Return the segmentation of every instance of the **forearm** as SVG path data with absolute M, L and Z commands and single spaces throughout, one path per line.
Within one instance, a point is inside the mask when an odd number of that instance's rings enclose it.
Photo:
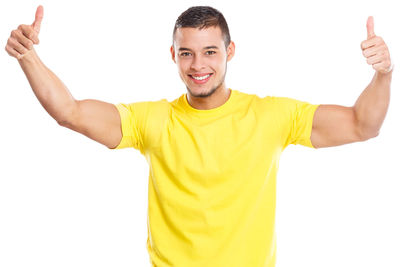
M 32 49 L 20 59 L 18 61 L 26 76 L 34 93 L 45 110 L 60 124 L 66 122 L 70 117 L 76 105 L 76 101 L 66 87 L 58 77 L 42 63 L 34 49 Z
M 369 138 L 377 136 L 386 115 L 388 109 L 390 98 L 390 90 L 392 75 L 393 70 L 386 74 L 381 73 L 377 71 L 376 72 L 371 82 L 361 94 L 353 107 L 355 111 L 360 133 L 365 137 Z

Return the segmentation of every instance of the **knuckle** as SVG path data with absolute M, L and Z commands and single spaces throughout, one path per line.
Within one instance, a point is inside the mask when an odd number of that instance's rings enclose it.
M 28 40 L 27 43 L 28 49 L 32 49 L 33 47 L 33 42 L 30 40 Z
M 16 38 L 20 35 L 21 32 L 18 30 L 16 29 L 12 31 L 12 35 L 15 39 Z
M 25 27 L 28 25 L 22 24 L 18 26 L 18 30 L 22 31 L 27 28 Z
M 363 50 L 362 53 L 365 57 L 367 57 L 367 53 L 366 50 Z
M 16 42 L 17 41 L 13 38 L 10 38 L 8 41 L 8 45 L 13 46 L 14 46 L 14 45 Z
M 360 45 L 363 50 L 365 47 L 365 41 L 361 42 L 361 43 Z
M 8 54 L 8 55 L 13 56 L 12 51 L 9 46 L 6 46 L 5 49 Z

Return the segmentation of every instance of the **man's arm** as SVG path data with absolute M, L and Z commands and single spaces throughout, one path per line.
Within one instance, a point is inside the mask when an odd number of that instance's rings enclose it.
M 371 16 L 367 22 L 368 39 L 361 43 L 363 54 L 367 59 L 367 63 L 373 66 L 376 72 L 371 82 L 361 94 L 353 107 L 347 107 L 336 105 L 320 105 L 315 112 L 314 117 L 311 136 L 311 141 L 314 147 L 318 148 L 325 147 L 336 146 L 359 141 L 364 141 L 377 136 L 386 115 L 389 104 L 390 96 L 390 88 L 393 70 L 388 49 L 382 38 L 375 35 L 373 29 L 373 19 Z
M 39 41 L 38 36 L 41 20 L 43 16 L 43 8 L 39 6 L 36 13 L 35 22 L 31 25 L 20 25 L 17 30 L 13 31 L 7 43 L 6 50 L 11 56 L 16 57 L 28 80 L 35 94 L 39 101 L 48 113 L 61 125 L 83 134 L 92 139 L 111 148 L 117 147 L 122 137 L 121 123 L 119 113 L 116 107 L 112 104 L 96 100 L 75 100 L 61 80 L 50 70 L 43 64 L 33 48 L 33 44 L 37 44 Z

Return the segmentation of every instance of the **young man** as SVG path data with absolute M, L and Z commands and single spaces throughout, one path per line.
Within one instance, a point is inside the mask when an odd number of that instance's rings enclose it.
M 38 6 L 35 21 L 32 25 L 21 25 L 12 32 L 6 47 L 7 53 L 17 58 L 41 104 L 59 124 L 81 133 L 112 149 L 131 147 L 139 150 L 146 158 L 150 166 L 148 214 L 148 237 L 147 248 L 153 266 L 223 266 L 236 267 L 275 266 L 276 248 L 275 221 L 275 185 L 280 155 L 289 144 L 299 144 L 313 148 L 333 146 L 365 140 L 377 136 L 388 107 L 392 69 L 388 49 L 382 38 L 375 36 L 372 17 L 368 18 L 367 25 L 368 38 L 361 43 L 363 54 L 376 71 L 372 81 L 362 93 L 353 107 L 333 105 L 315 105 L 289 98 L 251 95 L 226 87 L 225 78 L 227 63 L 235 54 L 235 44 L 230 39 L 228 26 L 222 14 L 211 7 L 203 6 L 190 8 L 181 14 L 176 22 L 173 33 L 173 43 L 170 49 L 173 62 L 177 64 L 180 76 L 188 91 L 170 103 L 166 99 L 116 105 L 94 100 L 75 100 L 63 84 L 40 60 L 33 48 L 33 44 L 39 44 L 38 36 L 44 8 Z

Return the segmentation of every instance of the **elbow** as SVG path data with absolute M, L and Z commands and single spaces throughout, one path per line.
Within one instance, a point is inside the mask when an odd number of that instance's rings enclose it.
M 356 128 L 357 137 L 358 141 L 366 141 L 373 138 L 377 137 L 379 135 L 380 127 L 363 126 L 359 124 L 358 124 Z
M 55 117 L 57 122 L 60 126 L 66 127 L 72 129 L 73 125 L 75 125 L 75 123 L 77 119 L 77 108 L 73 107 L 74 108 L 65 108 L 63 112 L 59 114 Z
M 378 132 L 377 130 L 371 138 L 377 137 L 379 134 L 379 129 Z
M 69 127 L 67 125 L 71 124 L 67 121 L 69 120 L 64 120 L 58 119 L 60 120 L 56 120 L 59 125 L 65 127 Z
M 61 126 L 68 128 L 73 129 L 74 124 L 72 119 L 70 118 L 72 117 L 65 117 L 57 119 L 56 118 L 57 123 Z
M 59 125 L 70 129 L 72 130 L 76 130 L 76 125 L 75 121 L 70 119 L 71 118 L 63 118 L 65 119 L 60 119 L 56 120 Z
M 366 141 L 373 138 L 377 137 L 379 134 L 379 130 L 371 132 L 361 134 L 360 139 L 360 141 Z

